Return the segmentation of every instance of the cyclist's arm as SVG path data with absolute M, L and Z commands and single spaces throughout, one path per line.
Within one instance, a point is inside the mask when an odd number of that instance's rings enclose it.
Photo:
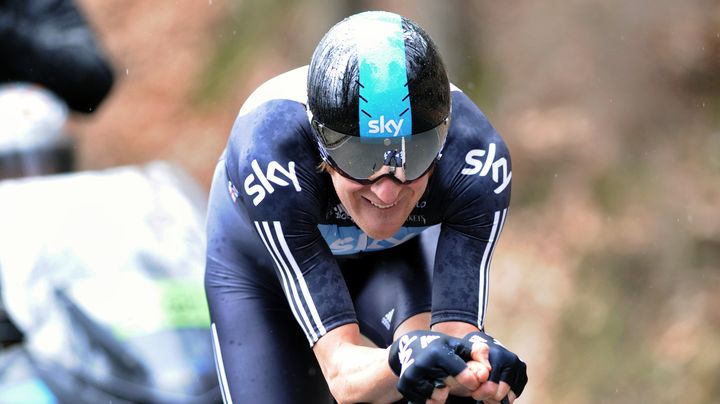
M 388 350 L 379 348 L 366 338 L 360 334 L 357 324 L 348 324 L 330 331 L 317 342 L 313 348 L 322 370 L 334 396 L 339 402 L 394 402 L 402 398 L 396 388 L 397 378 L 389 367 L 388 360 Z M 395 332 L 395 338 L 414 330 L 429 329 L 429 313 L 421 313 L 411 317 L 398 326 Z
M 432 330 L 462 338 L 470 333 L 482 330 L 488 299 L 491 260 L 505 221 L 510 200 L 512 172 L 510 154 L 504 142 L 479 109 L 463 94 L 454 92 L 453 137 L 446 146 L 442 163 L 438 168 L 436 176 L 446 198 L 443 207 L 443 225 L 437 248 L 433 278 Z
M 442 228 L 437 246 L 433 276 L 432 324 L 447 322 L 465 322 L 482 329 L 488 300 L 490 263 L 507 215 L 510 199 L 512 171 L 509 151 L 503 140 L 492 127 L 479 109 L 464 95 L 453 93 L 453 113 L 452 142 L 448 140 L 441 162 L 437 167 L 435 184 L 444 196 L 442 207 Z
M 360 333 L 357 324 L 346 324 L 330 331 L 318 340 L 313 349 L 332 394 L 338 402 L 369 402 L 388 403 L 396 401 L 402 398 L 396 388 L 397 378 L 393 373 L 388 364 L 388 350 L 370 346 Z

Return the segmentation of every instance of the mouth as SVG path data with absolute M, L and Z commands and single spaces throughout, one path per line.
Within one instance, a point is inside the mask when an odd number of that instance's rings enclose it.
M 376 207 L 382 209 L 387 209 L 391 208 L 397 204 L 397 202 L 392 204 L 387 205 L 383 205 L 377 204 L 371 201 L 371 204 Z
M 366 198 L 365 198 L 370 204 L 377 208 L 382 209 L 389 209 L 397 205 L 398 201 L 396 201 L 391 204 L 382 204 L 374 202 Z

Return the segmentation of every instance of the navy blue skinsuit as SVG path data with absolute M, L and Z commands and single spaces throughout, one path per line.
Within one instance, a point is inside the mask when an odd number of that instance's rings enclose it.
M 304 105 L 306 68 L 300 68 L 270 80 L 254 92 L 242 108 L 234 124 L 227 147 L 217 165 L 209 200 L 207 262 L 205 284 L 210 307 L 218 370 L 226 402 L 318 403 L 332 400 L 310 347 L 327 332 L 346 323 L 358 323 L 362 333 L 382 348 L 391 344 L 394 329 L 412 314 L 432 311 L 432 322 L 463 321 L 482 327 L 488 295 L 488 269 L 496 242 L 505 220 L 510 197 L 511 163 L 506 145 L 472 100 L 453 87 L 451 125 L 443 152 L 423 195 L 402 228 L 389 240 L 373 240 L 356 227 L 335 194 L 329 175 L 316 169 L 321 160 Z

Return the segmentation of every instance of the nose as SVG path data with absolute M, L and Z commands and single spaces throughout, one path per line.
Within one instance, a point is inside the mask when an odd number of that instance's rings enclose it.
M 398 183 L 387 177 L 380 179 L 371 185 L 371 191 L 374 193 L 381 203 L 386 204 L 391 204 L 397 201 L 398 196 L 402 189 L 402 185 Z

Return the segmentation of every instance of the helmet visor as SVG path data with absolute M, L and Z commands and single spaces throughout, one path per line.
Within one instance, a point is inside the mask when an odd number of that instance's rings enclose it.
M 326 127 L 317 121 L 313 119 L 312 126 L 317 136 L 320 149 L 324 159 L 345 176 L 361 183 L 372 183 L 384 174 L 391 174 L 402 182 L 408 182 L 416 180 L 428 171 L 439 156 L 447 135 L 449 127 L 449 116 L 437 126 L 427 131 L 408 136 L 368 137 L 346 135 Z

